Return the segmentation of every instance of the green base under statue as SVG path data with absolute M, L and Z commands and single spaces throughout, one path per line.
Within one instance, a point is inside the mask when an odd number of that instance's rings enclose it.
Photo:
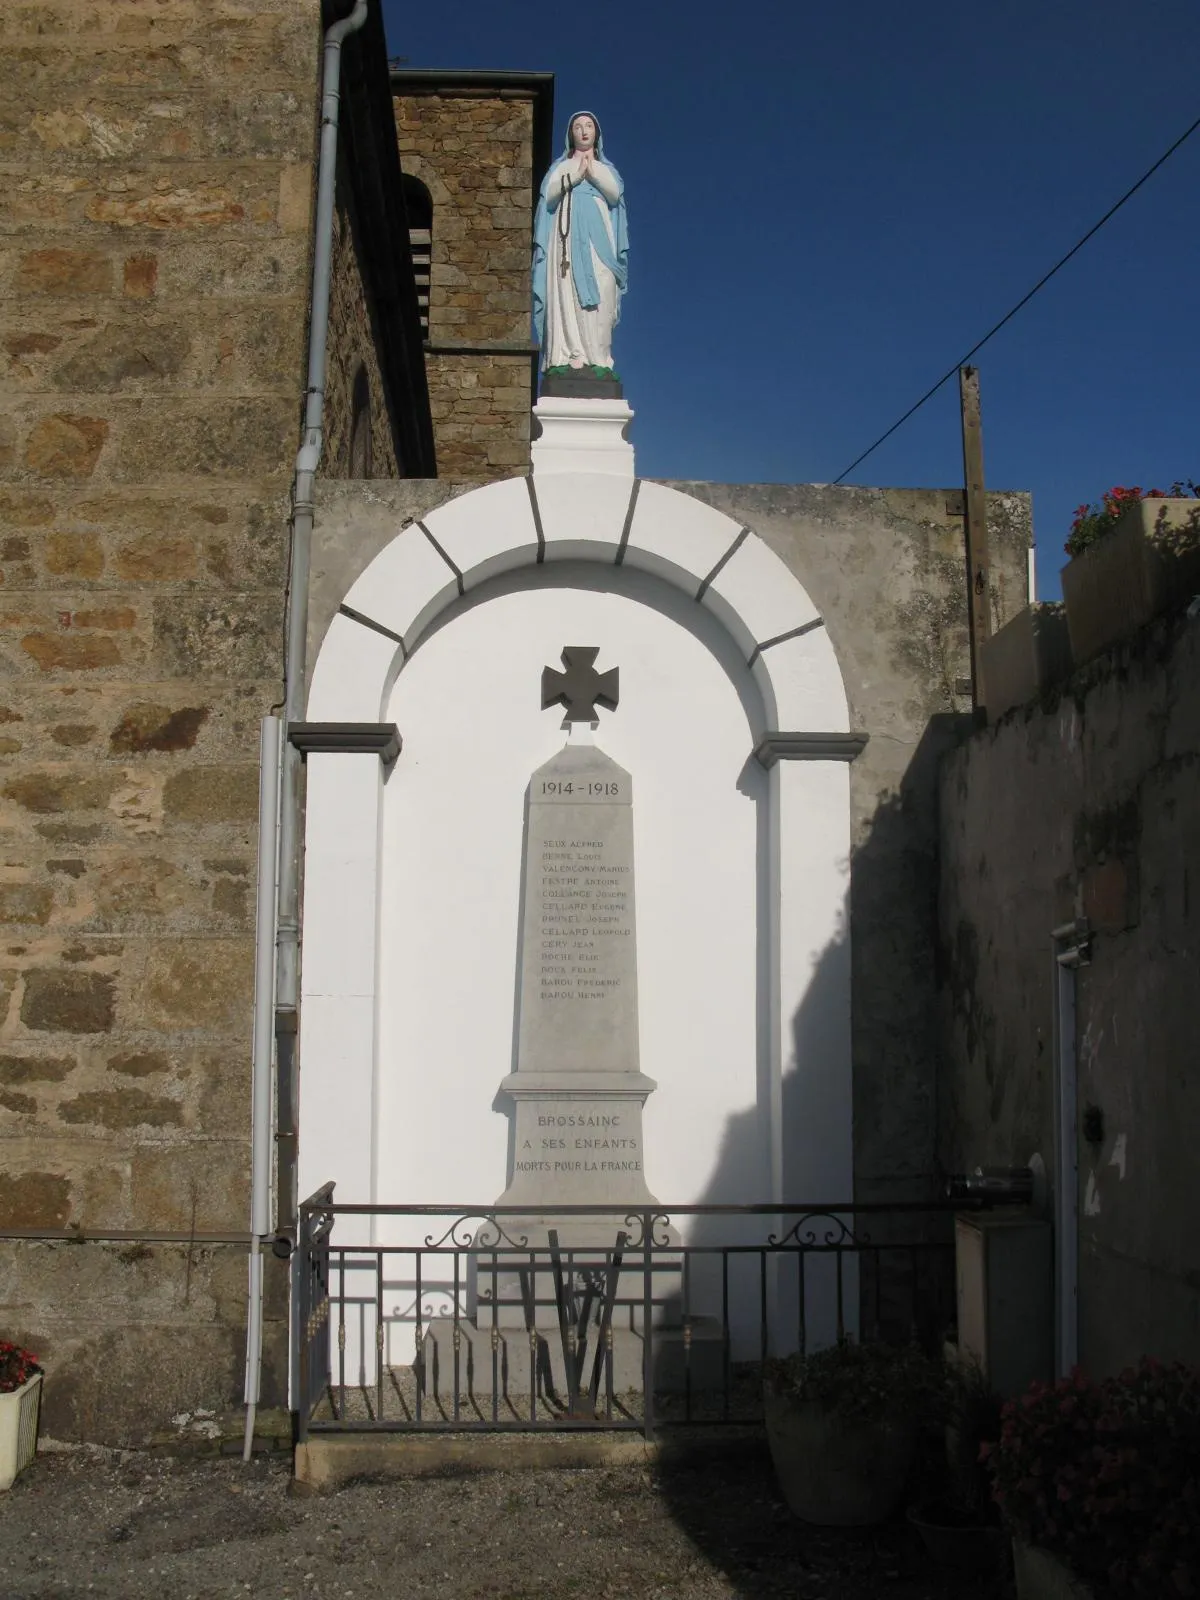
M 548 368 L 541 374 L 540 393 L 545 397 L 607 399 L 623 399 L 623 388 L 619 378 L 613 369 L 588 366 L 577 368 L 564 365 Z

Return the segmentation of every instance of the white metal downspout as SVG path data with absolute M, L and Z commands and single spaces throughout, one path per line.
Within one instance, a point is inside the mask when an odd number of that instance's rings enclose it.
M 251 1209 L 252 1244 L 250 1257 L 245 1390 L 246 1414 L 243 1459 L 250 1460 L 257 1406 L 260 1394 L 263 1317 L 262 1276 L 262 1245 L 271 1233 L 270 1184 L 273 1124 L 272 1111 L 272 1069 L 275 984 L 275 912 L 277 885 L 278 822 L 281 721 L 277 716 L 263 717 L 260 730 L 260 774 L 257 882 L 255 987 L 252 1063 Z
M 260 948 L 268 925 L 275 950 L 274 1014 L 276 1038 L 285 1033 L 295 1040 L 298 1005 L 299 941 L 299 845 L 300 755 L 287 738 L 287 724 L 302 720 L 314 482 L 323 446 L 323 409 L 331 279 L 340 89 L 340 62 L 343 39 L 362 28 L 368 17 L 368 0 L 357 0 L 349 16 L 329 27 L 324 38 L 321 115 L 303 440 L 296 456 L 292 489 L 292 518 L 286 629 L 284 705 L 277 807 L 270 830 L 278 842 L 277 899 L 265 915 L 260 901 L 257 932 Z M 248 1408 L 244 1454 L 249 1459 L 258 1391 L 262 1326 L 262 1259 L 258 1225 L 266 1207 L 264 1234 L 269 1233 L 270 1134 L 264 1159 L 256 1139 L 252 1159 L 252 1195 L 257 1197 L 251 1265 L 246 1390 Z M 265 1092 L 255 1077 L 255 1106 L 266 1093 L 270 1127 L 270 1055 L 267 1051 Z M 249 1348 L 252 1330 L 257 1344 Z M 263 849 L 260 823 L 260 863 Z
M 1054 1213 L 1056 1302 L 1055 1329 L 1056 1375 L 1065 1377 L 1077 1363 L 1079 1352 L 1078 1325 L 1078 1142 L 1079 1132 L 1076 1009 L 1076 972 L 1090 960 L 1087 924 L 1077 920 L 1052 930 L 1054 1022 L 1053 1060 L 1054 1066 L 1055 1158 Z

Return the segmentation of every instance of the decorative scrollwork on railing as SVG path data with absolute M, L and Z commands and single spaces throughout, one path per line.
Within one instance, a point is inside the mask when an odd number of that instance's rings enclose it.
M 441 1236 L 435 1240 L 432 1233 L 426 1235 L 423 1248 L 437 1250 L 449 1245 L 453 1250 L 484 1249 L 497 1249 L 505 1245 L 514 1250 L 521 1250 L 529 1247 L 528 1235 L 512 1236 L 491 1214 L 471 1212 L 456 1218 Z
M 653 1248 L 667 1248 L 671 1244 L 670 1231 L 670 1215 L 665 1212 L 657 1212 L 651 1219 L 651 1242 Z
M 420 1318 L 426 1325 L 436 1319 L 453 1319 L 455 1314 L 455 1297 L 452 1291 L 437 1289 L 422 1295 L 420 1306 Z
M 628 1233 L 624 1248 L 627 1254 L 639 1251 L 644 1252 L 648 1244 L 650 1249 L 665 1249 L 671 1247 L 670 1224 L 670 1214 L 664 1211 L 648 1211 L 630 1212 L 625 1215 L 624 1220 Z
M 857 1249 L 871 1247 L 871 1237 L 864 1232 L 855 1232 L 841 1215 L 831 1212 L 819 1212 L 800 1215 L 793 1224 L 780 1234 L 768 1234 L 767 1244 L 769 1248 L 782 1248 L 791 1244 L 801 1249 Z
M 395 1300 L 390 1311 L 385 1313 L 385 1320 L 390 1324 L 398 1326 L 415 1323 L 419 1325 L 423 1315 L 422 1304 L 414 1293 L 410 1293 L 404 1300 Z M 439 1292 L 435 1285 L 429 1292 L 434 1293 Z

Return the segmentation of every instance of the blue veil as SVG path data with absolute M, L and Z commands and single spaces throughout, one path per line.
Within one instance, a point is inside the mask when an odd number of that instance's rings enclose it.
M 612 210 L 613 244 L 595 205 L 571 205 L 570 244 L 572 280 L 581 308 L 594 309 L 599 303 L 599 291 L 594 271 L 590 246 L 594 246 L 597 258 L 614 273 L 618 291 L 615 320 L 619 320 L 620 298 L 627 286 L 628 236 L 623 180 L 604 152 L 601 125 L 593 113 L 580 110 L 568 119 L 564 144 L 564 158 L 572 156 L 571 128 L 581 114 L 591 117 L 596 127 L 596 154 L 612 172 L 621 194 L 617 204 Z M 542 184 L 535 218 L 532 280 L 534 332 L 539 345 L 543 344 L 546 301 L 546 276 L 551 230 L 557 218 L 558 206 L 552 211 L 547 202 L 547 186 L 558 161 L 553 162 Z

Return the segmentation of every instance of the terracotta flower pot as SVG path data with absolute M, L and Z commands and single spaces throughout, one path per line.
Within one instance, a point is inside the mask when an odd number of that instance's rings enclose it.
M 796 1399 L 767 1387 L 764 1394 L 764 1413 L 768 1442 L 780 1488 L 792 1513 L 814 1524 L 842 1526 L 865 1525 L 884 1521 L 899 1505 L 915 1454 L 918 1436 L 916 1419 L 900 1414 L 873 1424 L 849 1423 L 817 1402 Z
M 41 1391 L 43 1376 L 39 1371 L 18 1389 L 0 1395 L 0 1491 L 7 1490 L 21 1471 L 32 1462 L 35 1456 Z
M 1094 1600 L 1093 1589 L 1079 1579 L 1054 1555 L 1040 1547 L 1029 1545 L 1014 1535 L 1013 1542 L 1013 1555 L 1018 1600 Z

